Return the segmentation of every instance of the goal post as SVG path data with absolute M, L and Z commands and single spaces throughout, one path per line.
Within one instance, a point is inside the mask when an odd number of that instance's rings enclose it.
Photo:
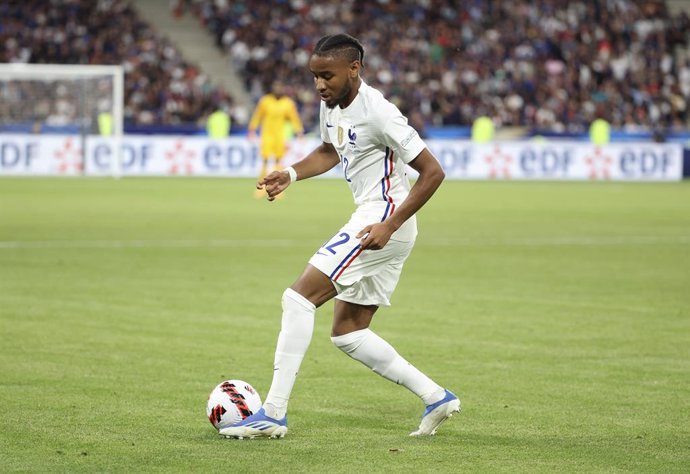
M 108 135 L 113 142 L 114 158 L 111 162 L 111 172 L 114 177 L 119 177 L 121 173 L 124 105 L 124 67 L 119 65 L 76 65 L 5 63 L 0 65 L 0 133 L 20 133 L 70 134 L 80 136 L 83 145 L 88 135 Z

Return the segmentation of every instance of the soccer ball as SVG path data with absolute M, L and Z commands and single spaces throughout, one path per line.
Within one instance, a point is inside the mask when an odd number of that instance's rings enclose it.
M 262 402 L 259 394 L 251 384 L 241 380 L 227 380 L 216 386 L 209 396 L 207 404 L 207 415 L 209 420 L 213 425 L 218 430 L 238 423 L 244 419 L 258 411 L 262 407 Z

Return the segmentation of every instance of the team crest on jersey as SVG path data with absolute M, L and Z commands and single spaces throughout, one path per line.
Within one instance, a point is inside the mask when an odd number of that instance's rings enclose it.
M 348 131 L 348 139 L 350 144 L 354 144 L 357 137 L 356 133 L 354 132 L 354 128 L 350 128 Z
M 338 126 L 338 144 L 341 145 L 343 144 L 344 134 L 344 130 L 342 127 Z
M 350 149 L 354 151 L 357 149 L 356 144 L 357 134 L 355 133 L 354 126 L 350 128 L 349 128 L 347 133 L 348 137 L 348 144 Z

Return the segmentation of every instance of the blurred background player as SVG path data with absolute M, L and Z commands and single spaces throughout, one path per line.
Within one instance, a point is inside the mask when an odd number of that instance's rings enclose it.
M 260 152 L 262 159 L 262 163 L 259 180 L 263 179 L 269 172 L 269 163 L 272 158 L 274 162 L 273 169 L 282 170 L 282 160 L 287 150 L 289 142 L 293 135 L 303 136 L 303 126 L 299 116 L 295 102 L 289 97 L 284 94 L 284 85 L 276 80 L 272 85 L 271 93 L 264 95 L 259 101 L 248 126 L 250 140 L 255 141 L 257 127 L 260 129 Z M 260 197 L 264 196 L 264 191 L 256 189 L 255 197 Z
M 206 122 L 206 130 L 209 137 L 213 139 L 224 139 L 228 137 L 230 132 L 232 119 L 228 111 L 229 108 L 227 104 L 222 104 L 219 108 L 209 115 Z

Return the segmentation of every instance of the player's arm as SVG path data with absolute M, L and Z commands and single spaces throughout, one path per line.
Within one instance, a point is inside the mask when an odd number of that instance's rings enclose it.
M 295 103 L 291 101 L 291 106 L 289 110 L 288 118 L 292 124 L 293 129 L 296 135 L 299 137 L 303 136 L 304 132 L 302 123 Z
M 300 161 L 291 166 L 295 169 L 297 176 L 297 180 L 307 179 L 324 173 L 336 166 L 340 162 L 340 158 L 334 147 L 331 143 L 322 142 L 321 144 Z
M 411 189 L 408 196 L 385 221 L 366 226 L 356 237 L 362 239 L 361 244 L 363 249 L 370 249 L 374 250 L 383 248 L 394 232 L 426 203 L 440 186 L 446 176 L 440 164 L 428 148 L 424 148 L 416 158 L 408 164 L 419 173 L 419 177 Z
M 331 143 L 322 142 L 322 144 L 312 151 L 304 158 L 292 166 L 296 173 L 296 180 L 302 180 L 325 173 L 337 165 L 340 161 L 339 155 Z M 276 196 L 285 190 L 291 183 L 291 179 L 287 170 L 273 172 L 257 182 L 257 189 L 265 189 L 269 201 L 274 200 Z
M 257 105 L 248 125 L 248 135 L 251 141 L 256 137 L 256 131 L 265 113 L 265 101 L 262 97 Z

